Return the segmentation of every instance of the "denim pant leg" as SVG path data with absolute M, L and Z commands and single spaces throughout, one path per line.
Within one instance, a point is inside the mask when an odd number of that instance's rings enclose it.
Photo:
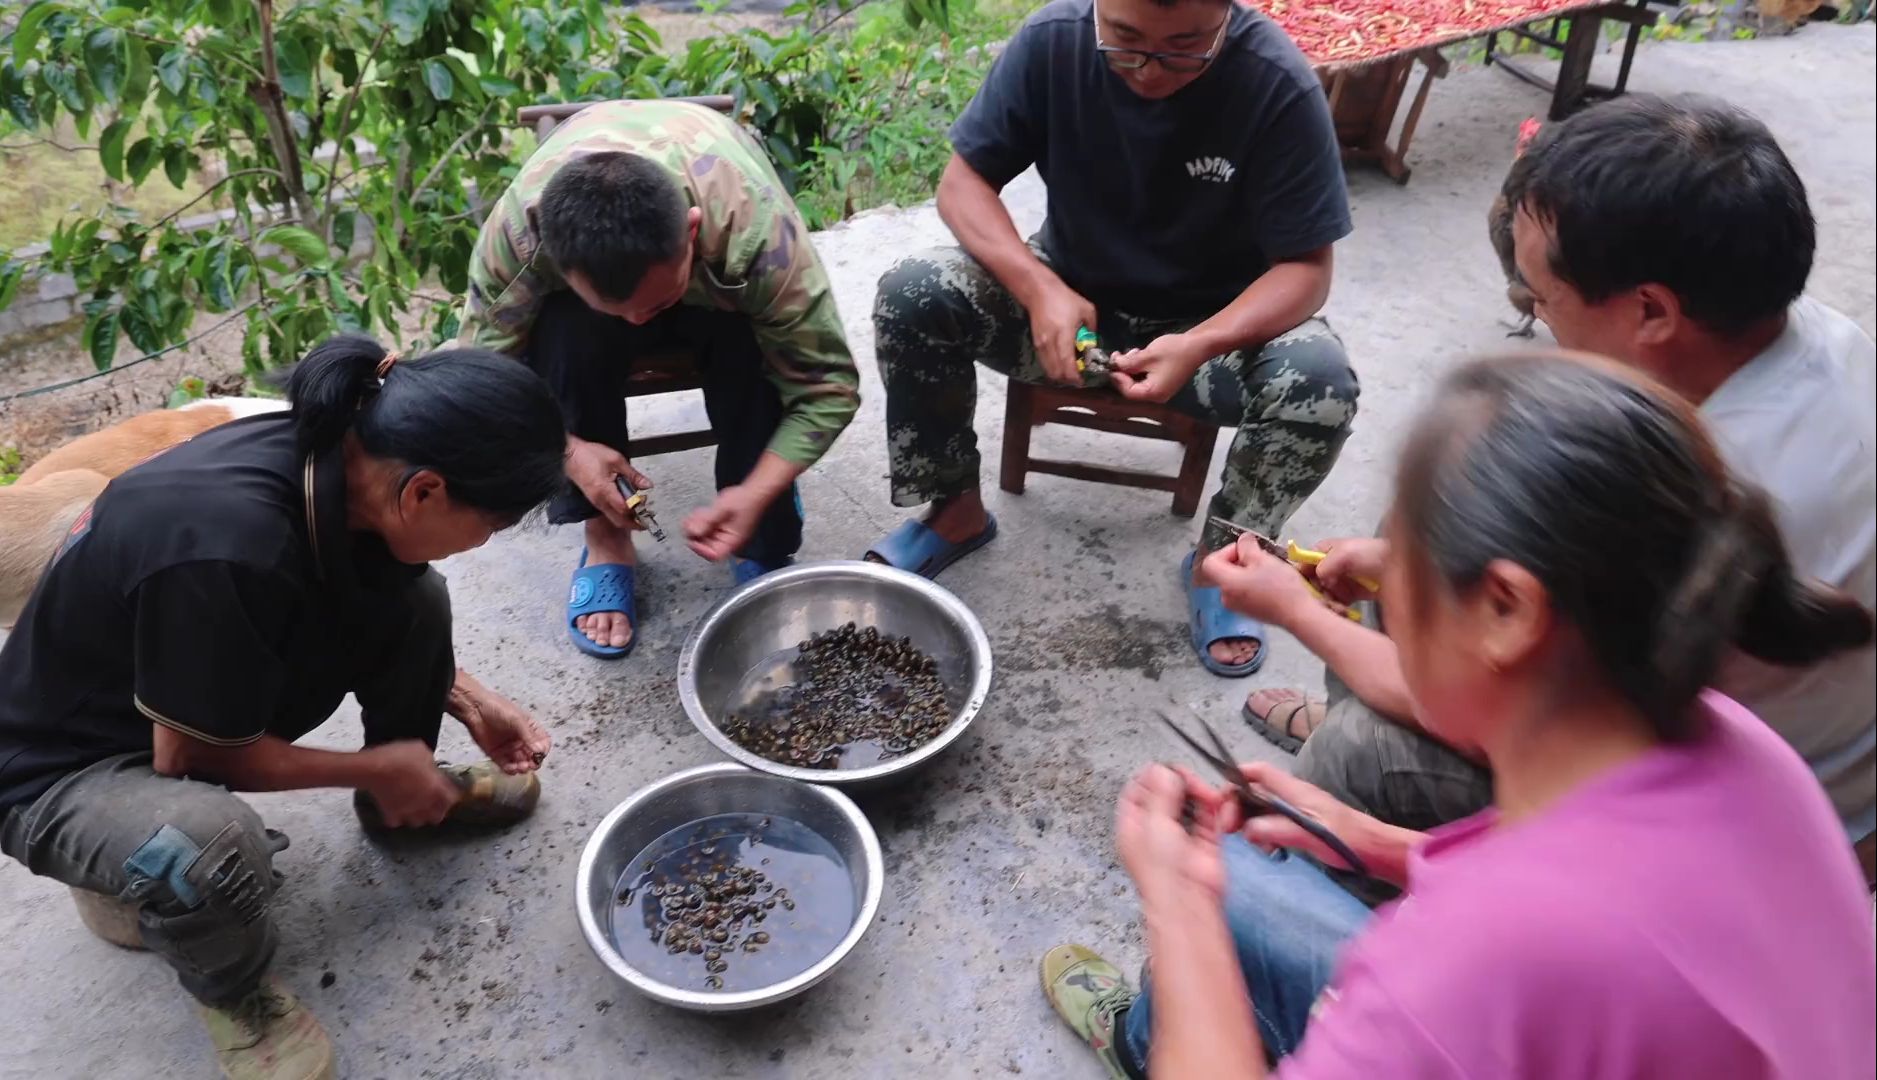
M 1268 855 L 1237 836 L 1227 838 L 1222 845 L 1226 874 L 1225 914 L 1248 989 L 1261 1038 L 1269 1056 L 1280 1059 L 1294 1051 L 1302 1040 L 1311 1007 L 1329 981 L 1342 946 L 1359 933 L 1372 915 L 1368 908 L 1339 887 L 1311 860 L 1284 852 Z M 1146 986 L 1127 1013 L 1120 1049 L 1144 1075 L 1152 1031 L 1151 986 Z

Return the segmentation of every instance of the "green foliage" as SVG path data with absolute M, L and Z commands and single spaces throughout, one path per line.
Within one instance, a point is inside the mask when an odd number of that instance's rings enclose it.
M 7 486 L 16 482 L 23 471 L 22 454 L 16 446 L 0 446 L 0 486 Z
M 460 296 L 485 202 L 507 187 L 526 151 L 514 114 L 525 103 L 730 93 L 817 228 L 877 202 L 927 197 L 947 156 L 943 131 L 989 68 L 989 55 L 966 46 L 1003 34 L 1011 20 L 980 15 L 969 0 L 805 0 L 789 11 L 785 30 L 739 29 L 696 40 L 670 55 L 644 20 L 597 0 L 299 0 L 276 7 L 276 0 L 33 0 L 0 44 L 0 113 L 27 132 L 67 121 L 95 145 L 102 174 L 134 190 L 157 182 L 203 192 L 176 211 L 154 219 L 124 204 L 59 220 L 39 268 L 70 272 L 86 296 L 84 345 L 100 369 L 111 366 L 121 337 L 146 354 L 187 338 L 198 312 L 245 318 L 244 359 L 250 372 L 289 361 L 334 332 L 364 330 L 393 335 L 426 280 Z M 9 301 L 28 262 L 0 250 L 0 309 Z M 440 336 L 454 332 L 449 304 L 436 307 L 430 329 Z

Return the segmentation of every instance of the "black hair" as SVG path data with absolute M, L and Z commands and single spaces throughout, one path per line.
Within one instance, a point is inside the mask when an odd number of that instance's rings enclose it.
M 456 347 L 398 360 L 379 378 L 378 369 L 388 353 L 378 342 L 364 335 L 341 335 L 316 346 L 283 377 L 302 453 L 325 453 L 352 433 L 369 456 L 436 473 L 442 478 L 452 499 L 511 523 L 521 519 L 563 488 L 566 433 L 559 406 L 546 384 L 525 365 L 491 351 Z
M 1593 304 L 1647 282 L 1671 288 L 1689 317 L 1720 334 L 1739 334 L 1782 312 L 1804 292 L 1816 249 L 1816 228 L 1803 183 L 1766 126 L 1747 112 L 1711 97 L 1633 94 L 1589 108 L 1541 130 L 1508 180 L 1508 204 L 1525 209 L 1551 229 L 1550 269 Z
M 677 257 L 685 240 L 687 201 L 679 186 L 662 167 L 646 158 L 623 152 L 605 152 L 581 156 L 559 167 L 546 186 L 538 206 L 539 229 L 546 252 L 561 272 L 579 272 L 604 299 L 623 301 L 632 295 L 650 267 Z
M 1732 478 L 1692 407 L 1659 385 L 1606 362 L 1549 352 L 1471 362 L 1447 378 L 1435 405 L 1417 419 L 1404 450 L 1397 483 L 1396 522 L 1410 537 L 1416 565 L 1430 567 L 1453 590 L 1479 583 L 1491 561 L 1506 559 L 1532 573 L 1546 588 L 1552 607 L 1582 635 L 1593 658 L 1624 696 L 1643 710 L 1666 740 L 1689 736 L 1689 704 L 1711 680 L 1730 645 L 1770 663 L 1799 667 L 1872 641 L 1872 614 L 1851 598 L 1819 583 L 1797 579 L 1765 494 Z

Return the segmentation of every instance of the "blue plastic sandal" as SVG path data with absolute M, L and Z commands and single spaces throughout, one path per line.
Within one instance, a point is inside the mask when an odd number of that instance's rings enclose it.
M 989 543 L 997 535 L 997 523 L 994 516 L 987 514 L 987 523 L 984 530 L 971 539 L 955 544 L 945 539 L 921 521 L 909 519 L 867 552 L 865 557 L 931 579 L 955 562 Z
M 1260 669 L 1269 653 L 1265 626 L 1258 620 L 1229 610 L 1224 606 L 1221 589 L 1214 587 L 1197 587 L 1192 584 L 1193 552 L 1189 552 L 1181 563 L 1181 580 L 1187 594 L 1192 642 L 1202 666 L 1216 675 L 1233 678 L 1249 676 Z M 1220 662 L 1210 654 L 1210 645 L 1220 640 L 1249 638 L 1258 642 L 1258 652 L 1249 662 L 1233 665 Z
M 630 654 L 638 640 L 635 588 L 635 567 L 617 564 L 587 566 L 588 552 L 584 547 L 572 581 L 566 623 L 570 640 L 581 652 L 603 659 L 620 659 Z M 592 640 L 576 624 L 576 619 L 586 615 L 604 612 L 624 613 L 634 632 L 632 637 L 624 647 L 602 645 Z

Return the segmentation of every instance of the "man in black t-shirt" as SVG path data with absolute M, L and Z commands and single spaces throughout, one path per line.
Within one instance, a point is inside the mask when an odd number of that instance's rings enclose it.
M 1317 313 L 1330 291 L 1332 245 L 1352 228 L 1338 146 L 1326 99 L 1309 65 L 1277 25 L 1229 0 L 1056 0 L 1025 23 L 951 132 L 954 151 L 938 190 L 938 210 L 960 243 L 900 261 L 881 281 L 874 314 L 879 365 L 886 390 L 893 501 L 902 506 L 932 505 L 923 521 L 908 521 L 868 556 L 931 576 L 995 534 L 978 492 L 974 361 L 1023 381 L 1111 387 L 1129 398 L 1161 402 L 1236 431 L 1210 514 L 1273 536 L 1328 473 L 1354 420 L 1358 386 L 1340 342 Z M 1205 529 L 1187 572 L 1194 644 L 1205 666 L 1221 675 L 1250 675 L 1263 661 L 1262 626 L 1223 610 L 1217 591 L 1198 579 L 1200 559 L 1232 538 L 1215 524 Z M 997 192 L 1033 164 L 1048 188 L 1047 221 L 1028 245 L 1020 238 Z M 1116 369 L 1078 371 L 1075 338 L 1080 327 L 1096 330 Z

